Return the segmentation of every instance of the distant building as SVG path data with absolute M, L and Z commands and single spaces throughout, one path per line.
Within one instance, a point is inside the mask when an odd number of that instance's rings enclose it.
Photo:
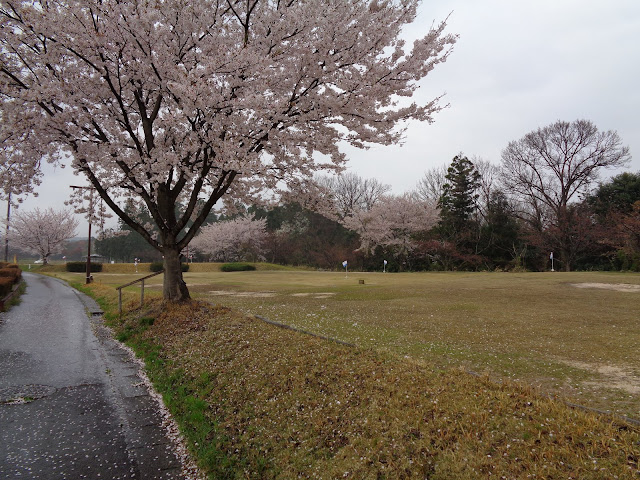
M 97 254 L 92 254 L 91 253 L 90 258 L 91 263 L 108 263 L 108 259 L 105 256 Z M 81 260 L 81 261 L 86 262 L 88 256 L 84 255 Z

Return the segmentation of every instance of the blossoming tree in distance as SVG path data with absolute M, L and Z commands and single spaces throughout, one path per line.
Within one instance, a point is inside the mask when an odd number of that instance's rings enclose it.
M 419 105 L 403 98 L 413 95 L 419 80 L 447 58 L 457 37 L 445 33 L 445 22 L 428 29 L 409 49 L 401 38 L 401 28 L 415 20 L 419 0 L 360 1 L 350 0 L 130 0 L 91 0 L 0 1 L 0 119 L 15 134 L 6 138 L 23 138 L 24 161 L 70 162 L 74 169 L 85 176 L 115 214 L 165 256 L 164 299 L 174 302 L 190 298 L 180 270 L 180 252 L 188 245 L 217 201 L 248 201 L 265 188 L 277 192 L 308 179 L 318 170 L 338 170 L 346 159 L 338 146 L 348 144 L 358 147 L 398 142 L 405 120 L 431 121 L 433 113 L 442 108 L 437 98 Z M 123 206 L 131 197 L 144 204 L 155 225 L 147 224 L 125 213 Z
M 65 242 L 75 236 L 78 223 L 70 210 L 56 210 L 52 209 L 42 210 L 37 208 L 32 211 L 22 211 L 15 216 L 14 225 L 11 235 L 16 244 L 25 250 L 38 254 L 42 262 L 46 265 L 51 254 L 58 252 Z
M 196 236 L 191 244 L 194 250 L 208 256 L 210 260 L 227 262 L 242 261 L 254 261 L 263 260 L 264 249 L 267 236 L 266 219 L 255 219 L 244 217 L 239 217 L 232 220 L 223 221 L 210 224 L 202 228 L 200 233 Z

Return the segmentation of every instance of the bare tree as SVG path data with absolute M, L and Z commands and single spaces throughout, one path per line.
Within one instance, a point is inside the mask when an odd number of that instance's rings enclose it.
M 437 203 L 443 192 L 443 186 L 446 182 L 446 178 L 448 166 L 444 164 L 438 167 L 434 167 L 424 172 L 424 176 L 418 181 L 415 192 L 419 200 Z
M 319 177 L 317 182 L 331 197 L 331 203 L 339 218 L 344 218 L 352 215 L 356 211 L 370 211 L 380 199 L 389 191 L 391 187 L 380 182 L 376 178 L 364 179 L 355 173 L 349 172 L 343 174 L 331 177 L 327 176 Z
M 569 204 L 580 196 L 587 193 L 593 182 L 597 180 L 600 169 L 623 167 L 630 159 L 629 148 L 621 145 L 621 139 L 615 131 L 600 132 L 592 122 L 585 120 L 578 120 L 570 123 L 561 121 L 529 133 L 519 140 L 511 142 L 502 153 L 503 180 L 506 188 L 529 208 L 522 215 L 532 226 L 542 232 L 551 228 L 556 232 L 563 232 L 554 236 L 559 240 L 555 247 L 566 270 L 571 270 L 571 249 L 569 244 L 561 239 L 570 237 L 571 225 L 567 224 Z
M 478 210 L 483 219 L 486 219 L 487 208 L 491 200 L 493 193 L 497 190 L 500 177 L 500 166 L 492 163 L 479 157 L 473 157 L 472 162 L 480 175 L 480 180 L 478 204 Z

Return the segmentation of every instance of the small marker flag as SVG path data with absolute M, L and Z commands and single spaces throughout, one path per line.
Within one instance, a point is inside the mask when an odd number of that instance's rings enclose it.
M 346 268 L 348 264 L 348 263 L 345 259 L 342 264 L 343 268 Z
M 550 255 L 550 259 L 553 260 L 553 252 L 551 252 Z

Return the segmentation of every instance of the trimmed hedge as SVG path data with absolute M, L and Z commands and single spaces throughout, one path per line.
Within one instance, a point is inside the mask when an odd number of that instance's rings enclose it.
M 248 271 L 252 271 L 256 270 L 256 266 L 246 263 L 235 262 L 223 264 L 220 268 L 221 271 L 225 272 Z
M 21 271 L 17 265 L 8 265 L 5 267 L 0 267 L 0 277 L 3 277 L 12 279 L 14 283 L 18 281 L 21 277 Z
M 164 265 L 163 262 L 154 262 L 150 264 L 149 268 L 151 272 L 159 272 L 164 269 Z M 182 272 L 187 272 L 189 269 L 189 264 L 183 264 L 185 263 L 181 264 L 181 268 Z
M 4 298 L 12 292 L 12 288 L 14 284 L 14 282 L 12 278 L 6 277 L 0 277 L 0 298 Z
M 152 272 L 158 272 L 162 270 L 163 270 L 164 267 L 163 262 L 152 262 L 149 267 L 149 270 Z
M 69 272 L 79 273 L 86 272 L 86 262 L 72 261 L 74 262 L 66 262 L 66 270 Z M 102 271 L 102 263 L 93 263 L 93 261 L 90 265 L 90 272 L 94 273 Z
M 20 282 L 22 272 L 18 266 L 14 264 L 10 264 L 6 262 L 1 262 L 0 267 L 0 300 L 3 299 L 12 292 L 14 285 Z M 0 304 L 2 304 L 1 300 Z

